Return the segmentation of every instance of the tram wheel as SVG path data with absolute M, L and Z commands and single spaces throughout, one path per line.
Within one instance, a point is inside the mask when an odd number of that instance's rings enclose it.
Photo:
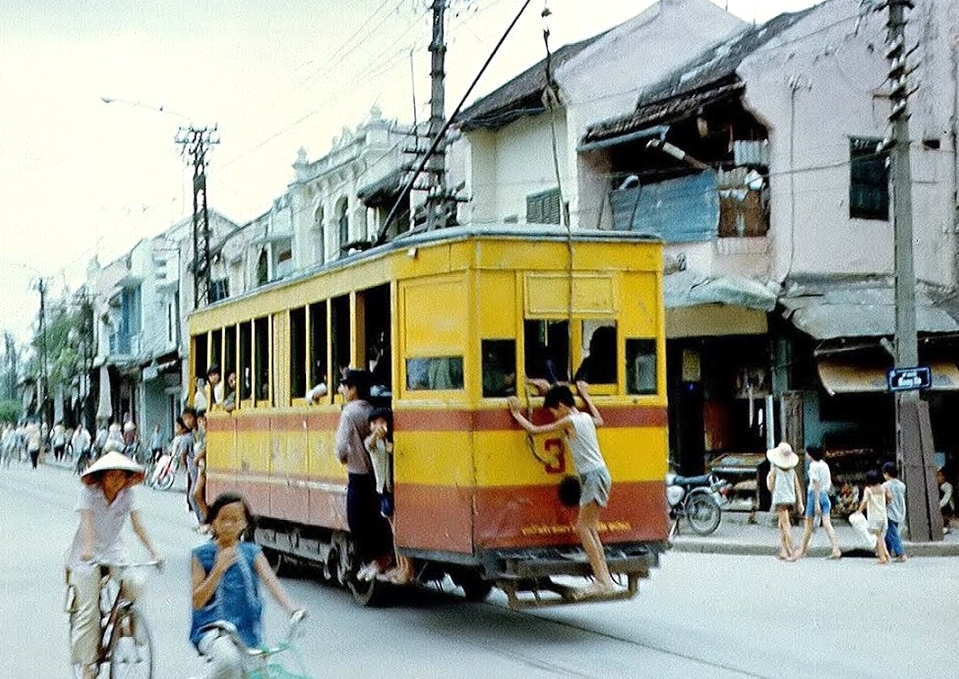
M 485 600 L 491 592 L 494 586 L 493 582 L 482 578 L 479 573 L 472 571 L 462 571 L 452 575 L 453 582 L 463 590 L 465 599 L 471 602 L 480 602 Z
M 364 607 L 376 605 L 380 588 L 377 580 L 358 580 L 352 573 L 348 581 L 348 586 L 356 602 Z

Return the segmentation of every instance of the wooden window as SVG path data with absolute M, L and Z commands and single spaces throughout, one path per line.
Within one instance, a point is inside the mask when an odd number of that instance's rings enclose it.
M 887 149 L 877 153 L 877 147 L 881 140 L 866 138 L 851 138 L 850 143 L 850 188 L 849 211 L 850 218 L 877 220 L 889 220 L 889 153 Z
M 482 388 L 484 397 L 499 397 L 515 395 L 516 391 L 516 341 L 511 339 L 485 339 L 481 341 L 482 349 Z
M 657 390 L 657 364 L 656 343 L 654 339 L 627 339 L 625 344 L 626 362 L 626 378 L 627 394 L 655 394 Z
M 331 300 L 331 325 L 332 357 L 333 365 L 338 372 L 334 378 L 337 383 L 342 370 L 351 366 L 350 309 L 350 296 L 344 295 Z M 352 366 L 357 369 L 363 366 Z
M 561 224 L 560 190 L 558 188 L 528 195 L 526 199 L 526 222 L 534 224 Z
M 252 322 L 247 321 L 239 324 L 239 339 L 238 380 L 241 400 L 248 400 L 252 398 L 253 373 L 252 368 Z
M 309 340 L 310 372 L 308 383 L 310 389 L 322 383 L 327 386 L 328 393 L 336 393 L 335 384 L 331 386 L 327 365 L 328 332 L 327 313 L 327 303 L 323 301 L 309 305 Z
M 257 403 L 271 404 L 271 390 L 270 385 L 271 363 L 270 325 L 268 316 L 254 319 L 253 325 L 254 341 L 254 379 L 255 399 Z

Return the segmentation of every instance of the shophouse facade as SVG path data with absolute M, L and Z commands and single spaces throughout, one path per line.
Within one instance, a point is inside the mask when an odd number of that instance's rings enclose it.
M 838 457 L 850 453 L 850 477 L 894 451 L 892 401 L 880 379 L 892 362 L 884 347 L 893 336 L 893 227 L 887 155 L 876 146 L 888 134 L 889 90 L 885 53 L 886 15 L 853 0 L 831 0 L 808 10 L 779 16 L 759 27 L 711 19 L 716 35 L 677 50 L 673 62 L 662 61 L 670 40 L 691 40 L 690 23 L 668 19 L 711 10 L 693 2 L 661 2 L 630 22 L 594 39 L 555 51 L 552 109 L 541 103 L 548 81 L 534 79 L 541 63 L 463 113 L 461 124 L 471 148 L 472 218 L 499 221 L 532 221 L 546 215 L 556 224 L 565 209 L 573 228 L 635 229 L 658 234 L 667 244 L 664 264 L 671 449 L 674 464 L 685 473 L 697 473 L 722 454 L 753 453 L 757 462 L 769 442 L 784 436 L 798 448 L 822 443 Z M 951 3 L 917 2 L 908 25 L 918 70 L 911 76 L 919 88 L 911 101 L 913 192 L 921 360 L 934 366 L 934 389 L 929 394 L 937 446 L 946 462 L 955 455 L 957 435 L 946 416 L 959 385 L 955 362 L 956 218 L 956 9 Z M 602 95 L 607 69 L 623 75 L 622 63 L 642 64 L 633 93 Z M 561 199 L 548 169 L 554 130 L 560 130 Z M 502 169 L 523 162 L 533 169 L 521 191 Z M 543 158 L 540 166 L 528 160 L 536 148 Z M 508 184 L 515 195 L 505 200 L 499 190 Z

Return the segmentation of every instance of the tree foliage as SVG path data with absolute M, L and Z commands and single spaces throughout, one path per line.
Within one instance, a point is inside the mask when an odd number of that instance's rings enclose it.
M 14 423 L 19 420 L 21 412 L 21 405 L 17 400 L 11 399 L 0 401 L 0 422 L 9 422 Z

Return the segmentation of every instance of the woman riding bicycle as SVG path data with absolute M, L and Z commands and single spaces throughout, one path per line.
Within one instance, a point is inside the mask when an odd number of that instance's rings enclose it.
M 99 618 L 100 562 L 120 562 L 124 560 L 122 529 L 128 517 L 135 533 L 156 562 L 162 560 L 149 537 L 136 508 L 132 486 L 142 482 L 144 478 L 144 470 L 128 458 L 117 452 L 109 452 L 88 468 L 81 477 L 83 484 L 77 509 L 81 519 L 66 557 L 67 583 L 74 588 L 77 608 L 71 641 L 71 662 L 83 666 L 83 679 L 95 679 L 98 672 L 96 661 L 100 622 Z M 134 599 L 136 594 L 133 583 L 125 581 L 120 584 L 129 598 Z
M 191 563 L 192 607 L 191 642 L 210 663 L 208 679 L 243 679 L 245 670 L 243 656 L 231 637 L 215 625 L 225 622 L 233 625 L 242 642 L 249 647 L 260 646 L 262 603 L 259 587 L 261 581 L 277 602 L 291 615 L 301 608 L 292 602 L 269 565 L 260 547 L 254 543 L 242 540 L 253 522 L 250 510 L 243 496 L 233 493 L 223 493 L 217 497 L 209 507 L 207 519 L 212 535 L 212 540 L 193 549 Z

